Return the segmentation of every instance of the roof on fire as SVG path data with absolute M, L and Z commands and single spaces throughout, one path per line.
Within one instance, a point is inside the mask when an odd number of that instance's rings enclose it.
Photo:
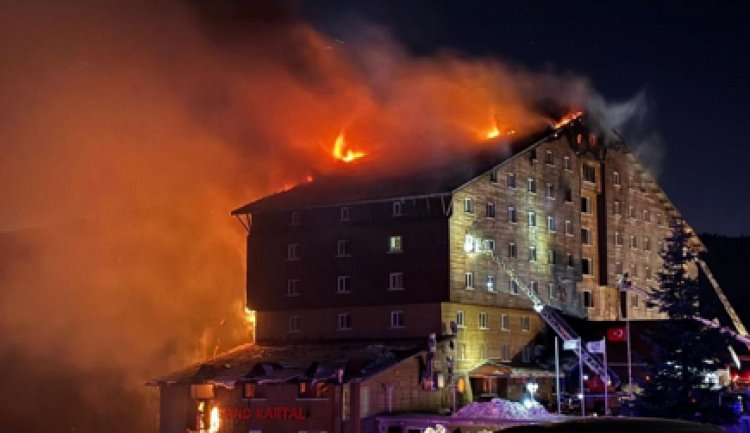
M 149 385 L 157 385 L 181 383 L 210 383 L 232 385 L 239 381 L 284 383 L 305 380 L 335 380 L 339 369 L 343 374 L 343 380 L 347 381 L 356 378 L 366 378 L 409 358 L 416 356 L 427 350 L 427 339 L 414 339 L 383 342 L 364 342 L 317 344 L 300 344 L 277 346 L 250 344 L 242 345 L 215 357 L 189 366 L 148 382 Z
M 514 156 L 543 142 L 550 138 L 556 137 L 559 132 L 549 129 L 535 134 L 511 140 L 504 139 L 496 142 L 495 146 L 465 153 L 452 158 L 450 163 L 428 168 L 415 169 L 412 173 L 386 176 L 374 176 L 361 173 L 354 175 L 332 175 L 322 176 L 311 182 L 300 184 L 289 190 L 267 196 L 234 210 L 232 215 L 238 215 L 340 205 L 346 203 L 361 203 L 396 198 L 422 197 L 436 195 L 447 195 L 467 182 Z

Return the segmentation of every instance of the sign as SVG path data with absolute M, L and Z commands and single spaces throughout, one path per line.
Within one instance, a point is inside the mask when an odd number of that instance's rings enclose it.
M 256 408 L 246 407 L 225 407 L 219 409 L 220 418 L 223 420 L 276 420 L 280 421 L 295 420 L 301 421 L 307 419 L 302 407 L 276 406 L 261 406 Z
M 575 339 L 571 340 L 564 340 L 563 343 L 563 349 L 566 350 L 576 350 L 580 347 L 579 346 L 580 339 Z
M 605 351 L 605 341 L 604 339 L 596 341 L 588 342 L 586 345 L 587 350 L 592 353 L 604 353 Z

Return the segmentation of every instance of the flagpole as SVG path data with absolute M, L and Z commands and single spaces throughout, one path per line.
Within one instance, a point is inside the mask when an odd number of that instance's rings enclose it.
M 558 343 L 559 338 L 555 335 L 555 363 L 556 373 L 555 377 L 556 385 L 555 383 L 556 394 L 557 410 L 557 414 L 560 415 L 561 411 L 560 380 L 560 376 L 559 353 L 559 341 Z
M 625 297 L 626 323 L 627 353 L 628 375 L 628 384 L 630 399 L 632 403 L 633 397 L 632 369 L 631 341 L 630 328 L 630 324 L 629 315 L 627 310 L 628 304 L 628 298 L 627 293 L 624 294 Z
M 577 339 L 578 345 L 579 369 L 580 394 L 581 414 L 582 418 L 586 416 L 585 411 L 585 396 L 584 381 L 583 377 L 584 373 L 583 371 L 582 352 L 582 340 L 580 337 Z
M 605 415 L 609 415 L 608 391 L 609 379 L 609 372 L 607 362 L 607 354 L 606 341 L 606 337 L 602 339 L 603 349 L 603 356 L 605 373 L 604 388 L 604 393 L 605 403 L 604 401 L 605 409 Z

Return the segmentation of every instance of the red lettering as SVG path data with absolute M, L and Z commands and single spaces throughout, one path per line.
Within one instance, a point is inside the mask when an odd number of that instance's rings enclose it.
M 273 414 L 273 419 L 277 420 L 281 419 L 282 415 L 282 411 L 283 412 L 281 407 L 275 407 L 273 411 L 274 415 Z
M 264 412 L 264 419 L 273 419 L 273 411 L 271 407 L 267 407 Z
M 247 420 L 251 419 L 252 417 L 252 412 L 250 408 L 248 407 L 244 407 L 242 410 L 242 419 Z
M 263 420 L 261 419 L 265 419 L 263 416 L 263 408 L 261 407 L 257 407 L 256 410 L 256 419 Z

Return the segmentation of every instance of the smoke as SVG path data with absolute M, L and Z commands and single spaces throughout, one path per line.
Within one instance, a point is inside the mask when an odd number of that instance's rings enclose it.
M 232 208 L 306 178 L 309 173 L 334 171 L 340 164 L 329 155 L 335 138 L 343 128 L 349 145 L 367 151 L 367 159 L 381 170 L 396 170 L 433 158 L 445 158 L 468 146 L 487 146 L 486 131 L 493 126 L 526 134 L 555 121 L 535 108 L 540 100 L 551 99 L 563 107 L 584 108 L 592 88 L 581 76 L 538 73 L 491 59 L 466 57 L 452 51 L 418 59 L 409 55 L 381 29 L 366 27 L 346 41 L 330 39 L 272 2 L 95 2 L 38 1 L 0 3 L 0 203 L 0 339 L 0 367 L 6 372 L 0 414 L 7 429 L 23 431 L 155 431 L 154 393 L 142 386 L 147 379 L 250 339 L 241 313 L 244 300 L 244 231 L 228 214 Z

